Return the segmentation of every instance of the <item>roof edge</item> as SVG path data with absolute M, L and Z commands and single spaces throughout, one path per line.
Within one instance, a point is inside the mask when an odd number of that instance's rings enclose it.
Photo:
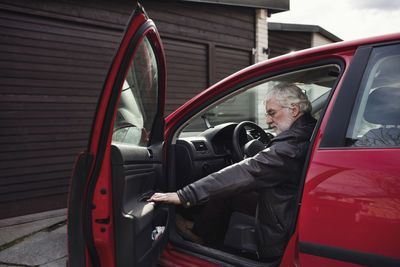
M 301 24 L 284 23 L 274 22 L 268 22 L 268 30 L 283 31 L 307 32 L 318 33 L 319 33 L 325 37 L 335 42 L 339 42 L 343 40 L 330 32 L 321 27 L 317 25 Z
M 290 6 L 290 0 L 254 0 L 250 1 L 242 0 L 179 0 L 182 2 L 189 2 L 209 4 L 227 5 L 244 7 L 260 9 L 266 9 L 271 13 L 276 13 L 281 12 L 288 11 Z

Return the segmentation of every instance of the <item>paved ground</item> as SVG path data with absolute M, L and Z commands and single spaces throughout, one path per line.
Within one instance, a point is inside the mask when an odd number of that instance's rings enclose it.
M 0 228 L 0 267 L 18 266 L 65 267 L 67 258 L 67 240 L 66 215 L 52 218 L 6 227 Z

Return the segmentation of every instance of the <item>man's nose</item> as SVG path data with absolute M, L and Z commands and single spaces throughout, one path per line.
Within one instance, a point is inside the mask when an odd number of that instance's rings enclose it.
M 272 116 L 266 116 L 266 122 L 267 124 L 271 124 L 273 121 L 271 117 Z

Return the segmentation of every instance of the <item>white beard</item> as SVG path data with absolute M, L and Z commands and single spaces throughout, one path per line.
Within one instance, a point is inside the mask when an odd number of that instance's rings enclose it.
M 289 109 L 284 109 L 283 112 L 285 112 L 286 118 L 279 126 L 277 125 L 273 125 L 276 127 L 275 130 L 276 134 L 280 134 L 280 133 L 289 129 L 293 122 L 293 118 L 291 117 L 289 113 Z

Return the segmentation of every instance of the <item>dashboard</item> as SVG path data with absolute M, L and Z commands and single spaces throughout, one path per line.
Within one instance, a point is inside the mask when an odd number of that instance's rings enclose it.
M 181 137 L 177 140 L 176 147 L 176 183 L 178 189 L 183 187 L 201 178 L 232 164 L 232 136 L 237 123 L 224 123 L 208 129 L 194 137 Z

